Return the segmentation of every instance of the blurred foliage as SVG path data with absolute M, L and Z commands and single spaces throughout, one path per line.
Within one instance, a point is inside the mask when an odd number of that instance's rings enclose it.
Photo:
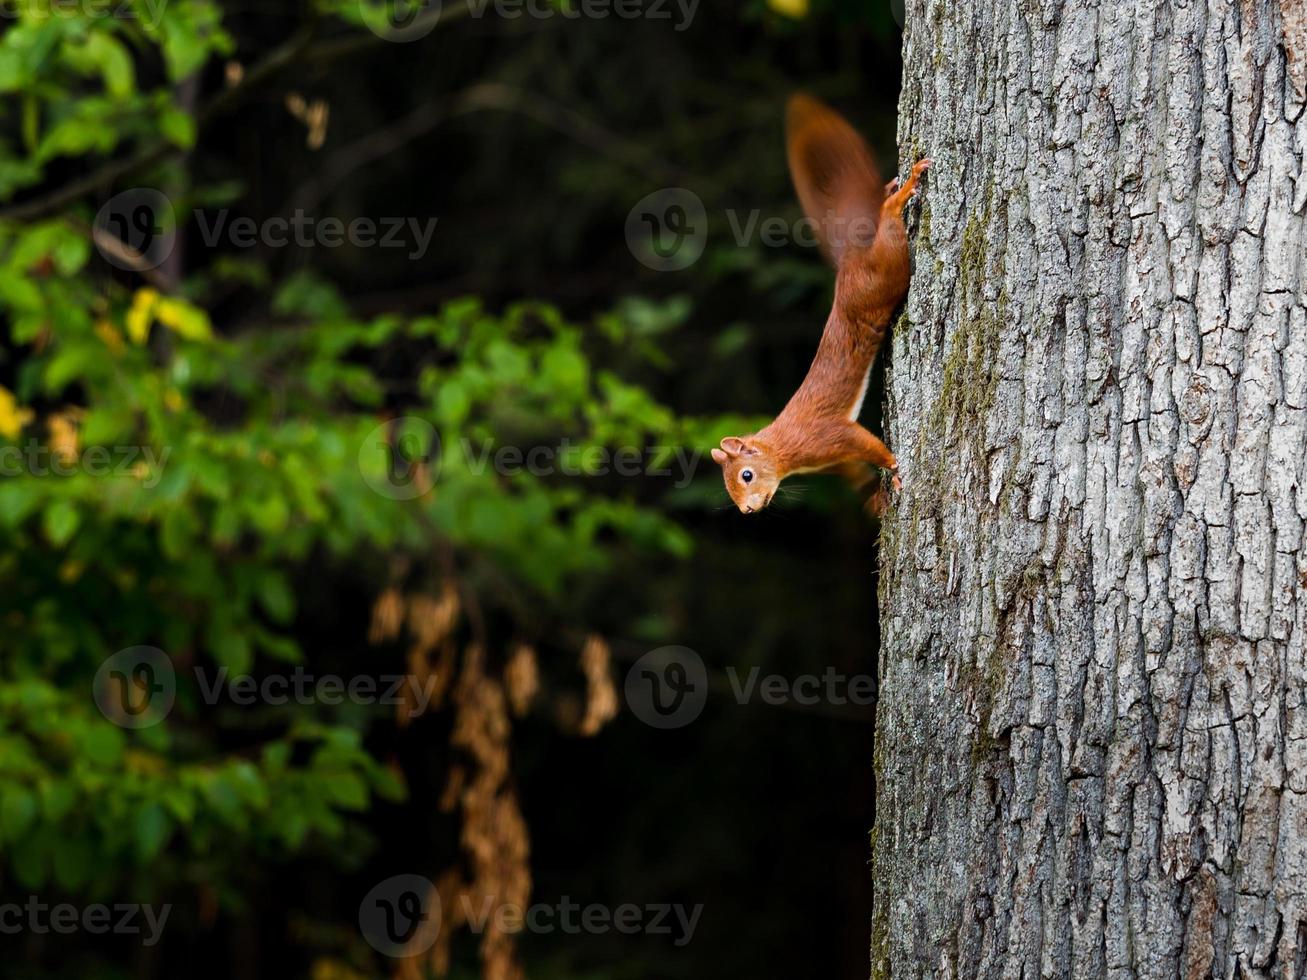
M 376 814 L 441 782 L 402 760 L 387 710 L 313 705 L 247 716 L 202 703 L 190 671 L 376 673 L 360 621 L 329 658 L 317 623 L 354 590 L 366 609 L 400 555 L 438 578 L 452 566 L 481 596 L 498 638 L 625 624 L 647 641 L 669 640 L 652 575 L 694 551 L 686 513 L 719 502 L 715 468 L 676 498 L 667 482 L 586 475 L 588 450 L 633 447 L 660 464 L 676 449 L 698 451 L 774 408 L 789 351 L 759 358 L 754 324 L 712 287 L 755 292 L 781 311 L 821 307 L 830 276 L 811 256 L 729 244 L 721 207 L 767 203 L 735 199 L 726 188 L 751 185 L 757 155 L 744 148 L 722 160 L 707 153 L 743 132 L 776 147 L 775 131 L 759 125 L 787 82 L 744 104 L 770 56 L 737 67 L 726 89 L 698 93 L 697 134 L 678 119 L 634 148 L 548 107 L 526 111 L 624 161 L 616 168 L 566 156 L 547 162 L 557 200 L 507 214 L 494 206 L 524 163 L 495 149 L 507 130 L 492 128 L 479 160 L 449 159 L 467 214 L 433 205 L 440 181 L 394 182 L 388 153 L 350 189 L 344 173 L 317 189 L 338 213 L 442 214 L 442 223 L 480 230 L 434 257 L 436 292 L 424 292 L 383 253 L 214 250 L 198 259 L 181 250 L 158 270 L 120 271 L 94 245 L 95 214 L 114 193 L 140 186 L 163 188 L 180 211 L 237 204 L 256 217 L 276 213 L 287 186 L 249 180 L 251 142 L 287 129 L 279 84 L 328 85 L 336 117 L 377 125 L 366 71 L 335 68 L 356 51 L 388 47 L 366 28 L 367 6 L 347 0 L 268 6 L 256 31 L 249 11 L 205 0 L 0 0 L 0 317 L 0 449 L 22 472 L 0 475 L 0 900 L 32 892 L 79 901 L 171 901 L 217 907 L 176 927 L 203 934 L 217 915 L 247 907 L 274 869 L 306 861 L 350 873 L 378 848 Z M 656 280 L 594 229 L 620 228 L 624 209 L 653 185 L 691 179 L 711 206 L 714 242 L 691 282 Z M 688 78 L 658 94 L 612 84 L 632 73 L 604 44 L 576 36 L 560 73 L 549 41 L 526 33 L 494 80 L 526 89 L 535 70 L 549 77 L 534 93 L 557 107 L 581 101 L 582 77 L 613 92 L 613 119 L 641 117 L 659 97 L 680 104 Z M 167 651 L 178 668 L 178 707 L 157 727 L 126 731 L 100 712 L 90 693 L 97 670 L 111 653 L 147 643 Z M 484 80 L 455 53 L 447 65 L 401 63 L 376 99 L 422 106 L 454 95 L 442 73 L 462 73 L 462 89 Z M 112 967 L 123 955 L 76 943 L 28 950 L 35 975 L 155 975 L 158 962 Z M 808 0 L 755 0 L 721 16 L 785 45 L 802 44 Z M 581 475 L 502 472 L 476 463 L 482 447 L 566 446 Z M 318 959 L 313 976 L 359 976 L 386 969 L 350 940 L 320 943 L 343 956 Z M 812 2 L 831 23 L 892 32 L 888 12 Z M 274 164 L 308 183 L 336 172 L 305 157 L 292 130 Z M 429 424 L 437 439 L 405 457 L 405 426 Z M 670 27 L 632 56 L 663 65 Z M 397 464 L 423 493 L 387 493 Z M 780 153 L 773 153 L 767 193 L 783 192 Z M 799 351 L 811 346 L 809 327 L 780 337 Z M 469 49 L 490 46 L 480 22 Z
M 350 815 L 367 809 L 373 794 L 399 799 L 403 784 L 363 749 L 358 728 L 299 716 L 280 734 L 231 755 L 196 704 L 155 727 L 128 734 L 98 712 L 88 693 L 97 666 L 117 649 L 154 643 L 177 658 L 247 674 L 261 659 L 305 663 L 293 631 L 297 602 L 289 570 L 311 560 L 430 549 L 434 535 L 498 564 L 525 589 L 554 596 L 580 576 L 602 570 L 612 541 L 685 555 L 691 542 L 673 522 L 627 498 L 594 491 L 582 480 L 551 481 L 475 467 L 468 453 L 443 453 L 437 488 L 410 502 L 377 492 L 369 478 L 385 486 L 392 448 L 383 440 L 366 450 L 394 399 L 366 361 L 370 352 L 403 343 L 423 353 L 403 412 L 432 422 L 444 445 L 532 446 L 566 436 L 578 447 L 696 445 L 710 436 L 590 361 L 583 330 L 547 304 L 519 304 L 496 316 L 472 299 L 450 302 L 434 315 L 357 318 L 331 286 L 304 273 L 269 291 L 269 319 L 230 337 L 215 329 L 185 280 L 168 296 L 94 263 L 87 207 L 77 200 L 59 217 L 0 223 L 0 306 L 7 320 L 13 387 L 0 389 L 0 434 L 24 458 L 66 459 L 67 475 L 30 471 L 0 482 L 0 609 L 7 645 L 0 697 L 0 830 L 5 866 L 20 886 L 103 898 L 133 879 L 166 896 L 181 881 L 211 883 L 253 855 L 287 855 L 344 839 Z M 22 100 L 22 146 L 5 145 L 0 196 L 42 181 L 58 158 L 106 155 L 157 133 L 181 147 L 194 143 L 197 123 L 175 103 L 170 86 L 232 47 L 212 2 L 169 2 L 155 25 L 141 1 L 136 18 L 80 15 L 25 4 L 0 45 L 0 89 Z M 635 305 L 600 318 L 595 331 L 605 345 L 635 344 L 658 356 L 646 328 L 657 310 Z M 93 447 L 158 461 L 157 470 L 139 462 L 104 473 L 77 463 Z M 138 87 L 136 59 L 158 59 L 165 70 L 158 86 Z M 73 445 L 53 443 L 71 425 Z

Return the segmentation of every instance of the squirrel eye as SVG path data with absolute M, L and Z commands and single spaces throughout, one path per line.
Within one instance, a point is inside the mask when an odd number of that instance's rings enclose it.
M 745 484 L 752 482 L 754 476 L 753 471 L 749 469 L 746 469 L 741 472 L 741 478 Z

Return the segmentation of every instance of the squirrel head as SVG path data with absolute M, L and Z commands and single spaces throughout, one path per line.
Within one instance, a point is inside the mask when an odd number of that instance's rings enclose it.
M 769 504 L 782 478 L 776 463 L 766 448 L 750 437 L 743 438 L 729 437 L 721 441 L 721 448 L 712 450 L 712 457 L 722 469 L 726 487 L 733 501 L 742 513 L 748 514 L 760 511 Z

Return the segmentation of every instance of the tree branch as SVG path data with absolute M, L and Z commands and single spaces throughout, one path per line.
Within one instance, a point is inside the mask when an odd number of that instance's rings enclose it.
M 289 65 L 299 63 L 328 62 L 384 42 L 385 38 L 373 33 L 313 43 L 313 27 L 305 27 L 271 52 L 246 72 L 240 82 L 223 90 L 196 115 L 197 128 L 202 129 L 216 118 L 236 106 L 253 91 Z M 93 172 L 38 198 L 0 209 L 0 220 L 30 220 L 59 209 L 131 172 L 159 163 L 186 151 L 165 140 L 158 140 L 131 156 L 108 162 Z M 438 8 L 414 22 L 415 29 L 429 20 L 437 22 L 431 27 L 457 22 L 472 11 L 470 0 L 444 11 Z

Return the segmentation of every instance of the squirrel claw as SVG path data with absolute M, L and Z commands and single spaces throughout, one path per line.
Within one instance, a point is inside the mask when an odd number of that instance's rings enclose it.
M 929 168 L 933 161 L 929 158 L 923 158 L 914 165 L 911 179 L 912 189 L 909 196 L 911 200 L 918 197 L 920 186 L 918 182 L 921 175 Z
M 896 493 L 902 491 L 902 482 L 898 474 L 896 472 L 892 477 L 891 482 L 891 486 Z
M 904 206 L 907 202 L 916 198 L 918 194 L 921 175 L 932 165 L 933 160 L 929 158 L 923 158 L 915 163 L 906 181 L 902 181 L 897 178 L 887 185 L 888 196 L 885 207 L 890 212 L 896 212 Z

